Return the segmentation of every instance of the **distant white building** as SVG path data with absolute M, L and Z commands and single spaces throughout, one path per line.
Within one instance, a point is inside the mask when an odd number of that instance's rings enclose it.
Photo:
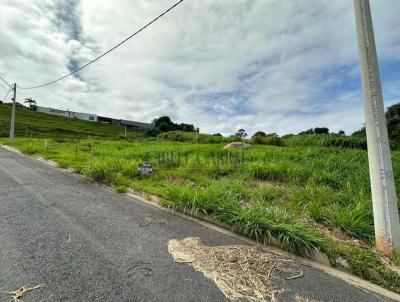
M 75 112 L 67 110 L 67 111 L 63 110 L 46 107 L 37 106 L 37 111 L 49 114 L 78 119 L 88 121 L 98 122 L 111 124 L 129 128 L 132 129 L 143 130 L 147 130 L 152 129 L 156 126 L 152 123 L 146 123 L 126 120 L 110 118 L 108 117 L 98 116 L 95 114 L 83 113 L 79 112 Z
M 37 107 L 37 111 L 49 114 L 67 117 L 74 118 L 82 120 L 98 122 L 98 118 L 96 114 L 83 113 L 79 112 L 75 112 L 67 110 L 68 111 L 51 108 L 38 106 Z

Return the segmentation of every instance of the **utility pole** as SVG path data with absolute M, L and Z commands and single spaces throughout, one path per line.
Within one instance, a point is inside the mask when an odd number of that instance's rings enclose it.
M 374 221 L 375 235 L 377 248 L 384 254 L 389 254 L 393 252 L 400 254 L 400 228 L 396 193 L 393 174 L 388 135 L 386 124 L 377 57 L 373 29 L 369 0 L 354 0 L 357 35 L 359 51 L 360 67 L 364 105 L 368 152 Z
M 12 111 L 11 120 L 10 129 L 9 144 L 13 144 L 14 142 L 14 132 L 15 120 L 15 116 L 16 98 L 16 83 L 14 83 L 13 86 L 13 98 Z

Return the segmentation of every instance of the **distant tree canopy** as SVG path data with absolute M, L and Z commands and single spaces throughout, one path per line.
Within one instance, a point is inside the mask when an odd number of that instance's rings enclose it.
M 29 109 L 33 111 L 37 111 L 37 104 L 36 100 L 35 100 L 31 98 L 25 98 L 25 99 L 24 103 L 28 103 L 29 105 Z
M 400 143 L 400 103 L 397 103 L 387 108 L 385 115 L 386 120 L 389 139 L 393 141 L 398 141 L 396 142 Z M 362 128 L 352 133 L 352 136 L 365 136 L 366 134 L 366 130 L 364 125 Z
M 400 103 L 397 103 L 387 108 L 385 114 L 388 133 L 388 137 L 391 142 L 392 147 L 399 149 L 400 147 Z M 362 128 L 356 131 L 351 134 L 353 136 L 361 136 L 365 137 L 366 135 L 366 130 L 364 125 Z
M 253 138 L 258 137 L 262 136 L 260 137 L 266 136 L 266 133 L 262 131 L 258 131 L 251 137 Z
M 235 134 L 235 136 L 242 138 L 248 137 L 247 136 L 247 134 L 245 130 L 243 129 L 239 129 Z
M 305 131 L 300 132 L 299 135 L 306 134 L 329 134 L 329 129 L 325 127 L 315 127 L 317 128 L 312 128 Z
M 329 129 L 325 127 L 320 127 L 322 128 L 317 127 L 315 128 L 314 129 L 315 134 L 329 134 Z
M 311 128 L 311 129 L 306 130 L 298 133 L 298 135 L 309 134 L 315 134 L 314 129 Z
M 360 129 L 355 131 L 350 135 L 353 136 L 364 136 L 366 135 L 366 131 L 364 126 Z
M 400 144 L 400 102 L 389 107 L 388 108 L 385 114 L 386 118 L 389 139 L 395 142 L 397 143 L 395 144 Z
M 195 128 L 193 124 L 180 123 L 180 124 L 175 123 L 167 116 L 161 116 L 161 117 L 154 119 L 153 122 L 155 126 L 155 129 L 161 132 L 175 131 L 177 130 L 189 132 L 195 132 Z

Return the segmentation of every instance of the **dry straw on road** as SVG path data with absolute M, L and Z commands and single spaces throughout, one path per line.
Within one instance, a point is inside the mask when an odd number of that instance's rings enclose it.
M 12 302 L 22 302 L 22 297 L 27 293 L 36 289 L 38 289 L 44 287 L 43 283 L 32 287 L 28 286 L 23 286 L 13 291 L 7 292 L 2 292 L 8 294 L 11 296 Z
M 189 264 L 196 270 L 202 272 L 207 278 L 212 279 L 226 297 L 231 301 L 249 301 L 253 302 L 268 301 L 274 300 L 274 294 L 278 291 L 273 284 L 273 277 L 283 273 L 289 276 L 285 279 L 293 279 L 302 276 L 303 272 L 299 267 L 295 265 L 294 261 L 277 252 L 254 246 L 233 245 L 225 246 L 206 246 L 200 243 L 198 238 L 189 237 L 180 241 L 174 240 L 169 241 L 168 249 L 176 262 Z
M 323 301 L 312 300 L 308 298 L 303 297 L 299 295 L 296 295 L 295 300 L 296 298 L 296 302 L 321 302 Z

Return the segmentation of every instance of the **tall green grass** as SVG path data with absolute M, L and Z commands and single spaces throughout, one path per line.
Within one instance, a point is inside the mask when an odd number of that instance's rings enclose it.
M 234 151 L 223 150 L 223 144 L 196 144 L 165 141 L 157 139 L 132 141 L 116 140 L 82 139 L 78 141 L 70 140 L 48 140 L 48 148 L 44 149 L 44 139 L 28 139 L 16 139 L 16 144 L 24 153 L 37 154 L 55 160 L 63 167 L 70 167 L 92 180 L 114 185 L 119 184 L 136 187 L 161 194 L 171 194 L 170 182 L 165 179 L 169 175 L 179 177 L 196 185 L 178 189 L 185 191 L 188 197 L 197 197 L 180 205 L 180 199 L 169 196 L 168 200 L 180 207 L 208 211 L 206 205 L 220 204 L 219 200 L 235 195 L 242 203 L 253 203 L 257 201 L 264 206 L 277 206 L 302 222 L 310 219 L 332 228 L 336 228 L 354 237 L 371 241 L 373 233 L 373 226 L 367 155 L 364 150 L 317 147 L 294 147 L 254 146 L 247 150 Z M 140 175 L 137 170 L 138 164 L 145 161 L 150 162 L 154 165 L 154 174 L 150 176 Z M 393 157 L 396 184 L 400 185 L 396 172 L 400 166 L 399 153 L 395 152 Z M 195 200 L 204 200 L 198 205 Z M 202 194 L 207 196 L 201 199 Z
M 162 204 L 175 209 L 185 210 L 189 210 L 210 215 L 232 227 L 236 231 L 261 242 L 277 242 L 286 250 L 300 254 L 309 255 L 312 250 L 317 249 L 324 249 L 324 245 L 327 241 L 318 231 L 307 225 L 298 221 L 287 211 L 276 206 L 260 203 L 253 199 L 250 193 L 245 193 L 240 183 L 224 181 L 215 181 L 206 187 L 196 187 L 169 185 L 166 188 Z

